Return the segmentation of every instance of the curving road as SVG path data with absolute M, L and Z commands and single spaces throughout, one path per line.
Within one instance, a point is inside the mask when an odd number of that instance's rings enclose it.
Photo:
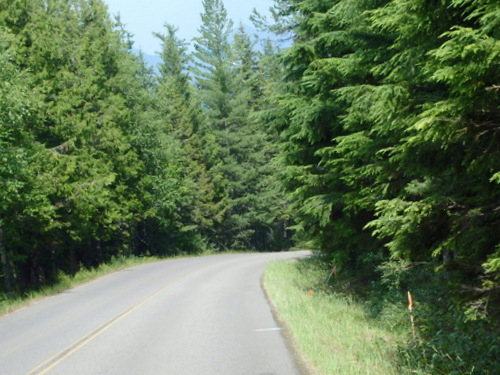
M 302 373 L 288 349 L 280 328 L 274 319 L 269 305 L 262 291 L 260 281 L 265 264 L 276 259 L 289 259 L 306 256 L 309 252 L 225 255 L 171 260 L 135 267 L 109 275 L 0 318 L 0 375 L 64 374 L 71 375 L 115 374 L 120 375 L 269 375 L 273 374 L 292 375 Z

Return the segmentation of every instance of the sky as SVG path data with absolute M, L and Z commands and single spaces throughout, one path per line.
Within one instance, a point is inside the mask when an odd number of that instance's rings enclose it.
M 103 0 L 107 5 L 112 16 L 119 14 L 125 29 L 133 35 L 134 48 L 142 50 L 144 54 L 157 55 L 160 50 L 160 41 L 153 36 L 153 32 L 165 33 L 164 23 L 169 23 L 179 28 L 176 36 L 189 42 L 198 35 L 198 31 L 201 21 L 200 15 L 203 11 L 202 0 Z M 254 7 L 260 14 L 269 15 L 268 9 L 273 5 L 274 0 L 223 0 L 229 18 L 233 20 L 235 27 L 241 23 L 249 25 L 252 23 L 248 19 Z

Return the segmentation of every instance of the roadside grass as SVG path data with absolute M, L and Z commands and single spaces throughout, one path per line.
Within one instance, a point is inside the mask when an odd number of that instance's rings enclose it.
M 281 261 L 268 264 L 263 279 L 266 291 L 273 302 L 279 319 L 285 323 L 294 344 L 309 366 L 312 373 L 317 373 L 322 375 L 337 374 L 348 375 L 371 374 L 390 375 L 413 374 L 417 373 L 401 366 L 398 348 L 405 343 L 408 331 L 371 318 L 362 304 L 356 302 L 348 296 L 335 292 L 325 284 L 326 272 L 311 258 L 291 262 Z
M 57 282 L 53 285 L 43 287 L 39 290 L 27 292 L 25 295 L 5 294 L 7 293 L 0 294 L 0 316 L 22 308 L 43 298 L 57 294 L 81 284 L 85 283 L 111 273 L 116 272 L 134 266 L 142 264 L 149 263 L 161 260 L 159 257 L 141 257 L 131 256 L 127 257 L 123 256 L 121 257 L 113 257 L 109 263 L 103 264 L 95 268 L 88 269 L 83 267 L 73 276 L 62 273 L 59 273 Z

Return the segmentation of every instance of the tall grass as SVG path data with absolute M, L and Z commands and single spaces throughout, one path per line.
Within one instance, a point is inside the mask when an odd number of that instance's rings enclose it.
M 264 286 L 269 296 L 274 303 L 279 317 L 285 322 L 298 349 L 306 358 L 314 372 L 324 375 L 332 374 L 353 375 L 367 374 L 396 375 L 417 373 L 399 365 L 398 346 L 404 343 L 406 333 L 367 316 L 365 308 L 350 298 L 334 292 L 323 283 L 327 273 L 315 265 L 313 260 L 301 260 L 292 262 L 275 262 L 267 265 L 264 277 Z

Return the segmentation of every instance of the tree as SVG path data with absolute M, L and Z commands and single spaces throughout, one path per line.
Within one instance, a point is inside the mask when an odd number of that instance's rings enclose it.
M 150 93 L 150 106 L 144 111 L 134 136 L 134 143 L 145 166 L 146 179 L 143 187 L 148 214 L 138 231 L 138 246 L 148 251 L 161 254 L 183 252 L 195 252 L 203 249 L 204 243 L 203 236 L 212 225 L 212 190 L 201 155 L 202 141 L 196 132 L 200 121 L 198 111 L 192 95 L 186 68 L 188 59 L 184 42 L 177 38 L 174 26 L 165 24 L 167 34 L 155 33 L 162 43 L 161 62 L 158 68 L 158 74 Z
M 129 129 L 134 97 L 127 92 L 134 64 L 119 31 L 115 32 L 102 1 L 67 1 L 52 0 L 45 2 L 17 2 L 0 8 L 1 21 L 14 35 L 11 61 L 16 64 L 20 72 L 30 78 L 25 81 L 34 99 L 25 136 L 43 150 L 43 159 L 30 161 L 30 178 L 37 182 L 42 175 L 50 184 L 44 191 L 44 202 L 50 202 L 51 220 L 43 225 L 37 222 L 21 227 L 20 237 L 30 242 L 25 244 L 16 243 L 9 239 L 8 248 L 19 249 L 18 273 L 20 282 L 35 285 L 56 277 L 58 269 L 68 272 L 76 272 L 80 263 L 89 267 L 124 251 L 134 227 L 134 212 L 140 209 L 134 188 L 141 167 L 135 152 L 130 146 Z M 42 210 L 35 203 L 21 208 L 24 212 Z
M 0 79 L 2 83 L 0 87 L 0 157 L 2 161 L 0 169 L 0 253 L 2 268 L 1 272 L 5 292 L 11 292 L 18 282 L 14 279 L 19 272 L 19 268 L 14 265 L 26 260 L 27 254 L 19 249 L 29 245 L 29 238 L 24 238 L 23 228 L 32 227 L 50 227 L 54 217 L 54 210 L 46 196 L 52 191 L 46 177 L 46 166 L 50 165 L 51 155 L 37 143 L 29 132 L 31 113 L 37 105 L 37 95 L 29 90 L 28 77 L 15 66 L 13 60 L 16 55 L 15 36 L 0 28 Z
M 498 188 L 495 177 L 495 166 L 498 161 L 498 150 L 495 144 L 497 133 L 492 124 L 498 121 L 498 91 L 495 87 L 498 76 L 495 60 L 498 55 L 498 33 L 495 28 L 498 3 L 487 1 L 456 1 L 448 5 L 400 2 L 393 1 L 386 9 L 381 9 L 374 14 L 375 26 L 398 33 L 393 48 L 396 53 L 391 61 L 383 68 L 390 79 L 398 81 L 408 87 L 411 100 L 411 117 L 400 111 L 397 116 L 406 116 L 407 134 L 394 150 L 394 157 L 408 168 L 408 181 L 392 199 L 380 202 L 377 208 L 379 217 L 373 224 L 380 236 L 391 239 L 388 244 L 392 253 L 412 260 L 439 256 L 450 251 L 456 255 L 455 267 L 461 270 L 464 284 L 480 284 L 477 275 L 482 275 L 485 296 L 491 297 L 498 279 L 496 263 L 498 258 L 497 213 L 492 207 L 497 207 Z M 470 276 L 469 269 L 476 269 L 474 278 Z
M 295 214 L 296 224 L 292 227 L 298 235 L 305 236 L 313 247 L 321 249 L 335 264 L 351 269 L 364 268 L 372 271 L 374 261 L 381 261 L 383 254 L 382 248 L 363 227 L 373 218 L 374 205 L 372 193 L 375 179 L 380 169 L 376 164 L 381 162 L 375 153 L 377 143 L 371 132 L 372 122 L 366 116 L 370 105 L 359 98 L 377 82 L 371 72 L 374 58 L 383 59 L 384 36 L 378 36 L 369 30 L 366 12 L 371 6 L 371 2 L 316 1 L 298 2 L 280 2 L 280 17 L 289 18 L 281 24 L 291 26 L 291 33 L 296 36 L 294 45 L 284 53 L 282 60 L 285 65 L 287 82 L 273 99 L 276 108 L 269 110 L 267 116 L 270 125 L 280 132 L 281 146 L 280 162 L 283 166 L 282 180 L 291 200 L 290 208 Z
M 221 0 L 203 0 L 204 11 L 201 15 L 202 23 L 199 30 L 200 36 L 194 39 L 194 67 L 192 71 L 195 77 L 195 83 L 200 101 L 208 114 L 210 122 L 222 129 L 227 125 L 225 121 L 231 111 L 230 103 L 233 94 L 231 84 L 232 55 L 229 40 L 233 24 L 227 17 L 227 12 Z
M 373 264 L 390 260 L 439 263 L 436 258 L 454 254 L 443 272 L 454 271 L 456 288 L 462 282 L 469 291 L 472 305 L 484 308 L 488 299 L 495 299 L 498 278 L 497 211 L 498 181 L 496 171 L 497 156 L 495 124 L 498 116 L 497 70 L 495 60 L 498 55 L 498 33 L 495 29 L 498 4 L 487 1 L 458 1 L 446 4 L 421 1 L 380 1 L 280 2 L 283 15 L 298 22 L 292 28 L 296 41 L 283 57 L 289 73 L 287 90 L 276 98 L 278 105 L 269 121 L 281 131 L 282 145 L 281 158 L 285 166 L 284 181 L 298 215 L 296 229 L 306 232 L 313 243 L 335 262 L 354 271 L 373 269 Z
M 218 220 L 214 220 L 214 231 L 211 237 L 219 249 L 268 249 L 277 244 L 276 237 L 274 233 L 279 220 L 281 209 L 274 214 L 270 214 L 268 204 L 277 193 L 270 188 L 269 180 L 272 173 L 269 164 L 272 152 L 268 135 L 262 126 L 254 118 L 254 114 L 262 107 L 263 77 L 258 62 L 258 55 L 254 49 L 254 43 L 241 25 L 231 41 L 232 24 L 221 1 L 205 1 L 199 38 L 195 38 L 195 50 L 193 54 L 195 66 L 193 70 L 195 89 L 206 119 L 200 130 L 204 139 L 212 139 L 209 158 L 206 163 L 216 193 L 214 198 L 220 208 Z

